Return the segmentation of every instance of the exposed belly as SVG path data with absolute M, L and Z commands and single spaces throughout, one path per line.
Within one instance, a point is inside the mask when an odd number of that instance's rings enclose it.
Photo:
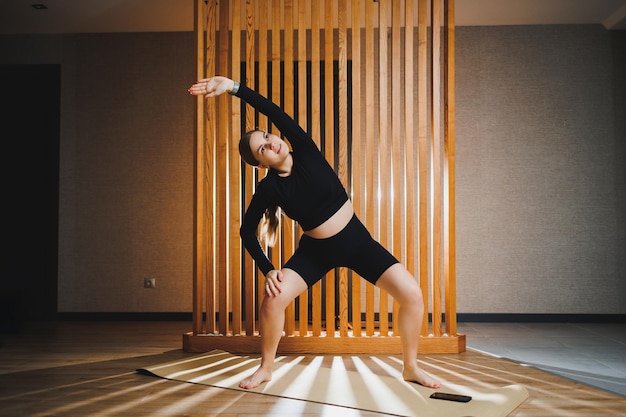
M 336 213 L 323 223 L 315 228 L 304 232 L 308 236 L 315 239 L 324 239 L 333 236 L 343 230 L 352 218 L 354 214 L 353 206 L 349 199 Z

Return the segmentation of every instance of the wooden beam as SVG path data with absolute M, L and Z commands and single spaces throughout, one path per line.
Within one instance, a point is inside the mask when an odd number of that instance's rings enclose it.
M 391 190 L 393 186 L 391 179 L 391 156 L 390 147 L 392 140 L 390 136 L 389 119 L 389 98 L 388 94 L 389 76 L 388 68 L 390 59 L 388 46 L 389 42 L 388 36 L 389 22 L 389 0 L 379 0 L 378 5 L 378 93 L 378 121 L 379 125 L 377 134 L 379 163 L 378 174 L 379 211 L 378 216 L 379 233 L 378 237 L 382 246 L 389 249 L 390 243 L 389 237 L 390 233 L 389 226 L 391 215 L 389 208 L 391 202 Z M 389 297 L 386 291 L 379 289 L 379 327 L 382 335 L 387 335 L 389 331 Z
M 296 354 L 313 353 L 336 354 L 398 354 L 402 353 L 401 341 L 399 337 L 335 337 L 281 337 L 277 354 Z M 220 349 L 233 353 L 249 353 L 258 354 L 261 350 L 261 338 L 257 336 L 219 336 L 203 335 L 195 336 L 191 333 L 185 333 L 183 337 L 183 349 L 187 352 L 205 352 L 215 349 Z M 418 354 L 445 353 L 460 353 L 466 350 L 465 335 L 448 336 L 437 337 L 420 337 Z
M 324 122 L 324 155 L 331 166 L 335 166 L 335 158 L 334 131 L 335 125 L 334 110 L 334 79 L 333 75 L 334 69 L 334 25 L 333 23 L 335 0 L 322 0 L 324 13 L 324 90 L 325 105 Z M 335 290 L 336 286 L 334 270 L 325 275 L 325 313 L 326 333 L 334 337 L 335 333 L 335 307 L 336 295 Z
M 349 190 L 348 177 L 348 125 L 347 127 L 348 117 L 347 101 L 348 95 L 347 59 L 348 53 L 347 26 L 347 0 L 338 0 L 338 68 L 339 72 L 338 77 L 338 91 L 334 94 L 338 95 L 338 151 L 338 175 L 345 188 Z M 342 337 L 347 337 L 349 328 L 348 321 L 348 306 L 349 300 L 348 277 L 348 272 L 346 268 L 339 268 L 339 309 L 338 313 L 339 321 L 339 335 Z
M 321 147 L 321 99 L 319 93 L 322 83 L 320 66 L 321 66 L 321 52 L 322 47 L 321 32 L 321 19 L 320 12 L 321 2 L 311 2 L 311 20 L 312 24 L 311 35 L 311 80 L 312 86 L 311 109 L 311 131 L 312 137 L 318 147 Z M 318 281 L 311 289 L 312 317 L 312 336 L 320 336 L 322 332 L 322 282 Z
M 238 141 L 241 136 L 241 108 L 239 100 L 235 101 L 231 99 L 230 108 L 230 137 L 228 153 L 228 196 L 230 209 L 228 213 L 229 217 L 228 225 L 229 257 L 229 277 L 242 277 L 242 260 L 241 253 L 242 245 L 239 233 L 239 227 L 242 217 L 242 185 L 241 160 L 238 150 Z M 241 47 L 241 23 L 242 11 L 240 2 L 236 1 L 232 3 L 231 24 L 231 46 L 230 50 L 231 66 L 230 77 L 236 80 L 241 80 L 241 59 L 243 55 Z M 236 335 L 242 332 L 242 290 L 241 279 L 229 279 L 230 287 L 230 311 L 232 315 L 231 322 L 232 330 Z
M 200 334 L 205 332 L 203 317 L 204 287 L 207 269 L 206 254 L 210 247 L 204 214 L 206 210 L 204 205 L 208 198 L 212 197 L 212 193 L 206 193 L 204 180 L 206 163 L 204 124 L 204 99 L 198 95 L 195 104 L 195 120 L 194 133 L 195 147 L 194 170 L 194 201 L 193 224 L 195 236 L 193 247 L 193 301 L 192 310 L 193 330 L 195 334 Z M 204 78 L 205 62 L 205 34 L 204 19 L 205 13 L 203 0 L 196 0 L 194 6 L 194 29 L 196 56 L 196 79 Z
M 306 19 L 309 11 L 308 2 L 305 0 L 299 0 L 298 7 L 297 32 L 297 39 L 298 53 L 297 57 L 298 67 L 298 122 L 305 130 L 310 122 L 307 117 L 307 112 L 308 104 L 310 99 L 307 95 L 307 40 Z M 309 309 L 308 296 L 308 290 L 298 297 L 299 313 L 298 321 L 299 323 L 299 335 L 305 335 L 308 333 L 308 313 Z M 298 233 L 298 240 L 302 234 Z
M 361 127 L 362 119 L 361 93 L 362 89 L 361 74 L 362 70 L 361 57 L 361 35 L 360 20 L 361 0 L 352 0 L 352 28 L 351 32 L 352 64 L 352 88 L 353 93 L 351 105 L 352 109 L 352 152 L 351 157 L 353 173 L 350 191 L 352 195 L 353 205 L 358 217 L 363 218 L 365 189 L 362 172 L 365 166 L 362 152 L 364 141 Z M 362 328 L 361 313 L 361 277 L 353 271 L 351 292 L 352 304 L 352 326 L 355 337 L 360 337 Z
M 427 25 L 427 0 L 418 0 L 418 109 L 417 113 L 418 125 L 418 161 L 419 205 L 418 214 L 419 224 L 418 228 L 419 234 L 419 279 L 424 299 L 424 308 L 427 313 L 429 306 L 428 302 L 429 268 L 428 221 L 428 192 L 429 188 L 428 143 L 428 62 Z M 422 336 L 426 336 L 429 332 L 427 314 L 424 314 L 424 319 L 422 327 Z
M 445 290 L 446 310 L 445 308 L 446 330 L 447 334 L 452 335 L 456 334 L 457 329 L 456 308 L 456 235 L 455 218 L 456 214 L 455 197 L 455 0 L 445 0 L 444 6 L 445 26 L 445 72 L 444 137 L 444 185 L 445 189 L 444 196 L 444 251 L 445 255 L 444 262 Z
M 378 160 L 377 156 L 375 124 L 376 102 L 374 93 L 375 71 L 375 53 L 365 53 L 365 72 L 365 134 L 366 138 L 365 151 L 365 159 L 368 163 L 364 173 L 367 193 L 366 198 L 365 224 L 369 231 L 374 235 L 375 225 L 375 218 L 377 211 L 378 185 L 376 173 L 378 169 Z M 365 51 L 374 51 L 374 33 L 375 7 L 374 3 L 367 1 L 365 5 Z M 374 298 L 375 294 L 374 287 L 369 282 L 366 286 L 365 306 L 366 314 L 366 335 L 370 336 L 374 334 Z
M 391 97 L 390 101 L 391 123 L 390 136 L 391 150 L 392 186 L 393 194 L 390 199 L 391 205 L 390 210 L 391 214 L 390 225 L 392 236 L 391 244 L 388 248 L 398 260 L 403 261 L 403 249 L 405 245 L 405 203 L 406 199 L 404 191 L 406 174 L 404 169 L 406 142 L 403 121 L 403 82 L 402 73 L 404 54 L 402 47 L 401 28 L 402 28 L 401 17 L 402 7 L 401 0 L 392 0 L 391 5 L 392 14 L 391 19 L 391 74 L 390 81 Z M 392 315 L 394 323 L 394 335 L 399 337 L 399 326 L 395 326 L 399 312 L 399 304 L 393 299 L 392 308 Z
M 230 131 L 229 127 L 231 122 L 230 110 L 231 98 L 223 95 L 215 99 L 218 109 L 217 124 L 216 161 L 216 175 L 217 181 L 216 190 L 217 232 L 216 236 L 217 248 L 217 263 L 216 267 L 217 273 L 218 289 L 217 293 L 219 318 L 218 323 L 219 334 L 228 334 L 230 330 L 230 323 L 228 319 L 228 314 L 230 310 L 230 283 L 229 264 L 230 246 L 228 229 L 230 208 L 228 194 L 229 183 L 227 179 Z M 219 6 L 219 41 L 217 55 L 217 68 L 219 74 L 230 74 L 229 61 L 230 52 L 229 31 L 229 2 L 222 2 Z
M 432 198 L 431 203 L 431 226 L 432 240 L 430 245 L 431 249 L 432 281 L 432 319 L 431 328 L 434 335 L 439 337 L 442 333 L 442 301 L 441 297 L 442 273 L 441 263 L 442 259 L 441 248 L 442 196 L 442 166 L 441 101 L 441 13 L 440 0 L 432 0 L 431 27 L 432 31 L 431 38 L 431 66 L 432 78 L 430 87 L 431 95 L 431 127 L 430 142 Z
M 246 335 L 254 335 L 256 331 L 256 311 L 257 305 L 255 280 L 256 274 L 256 266 L 251 256 L 246 253 L 244 256 L 244 270 L 245 320 L 245 331 Z M 255 5 L 259 3 L 252 0 L 247 0 L 245 12 L 246 20 L 246 52 L 245 59 L 246 77 L 245 84 L 255 89 L 255 67 L 257 46 L 255 36 L 255 17 L 257 13 Z M 246 163 L 243 174 L 245 181 L 244 186 L 245 190 L 244 207 L 248 207 L 254 193 L 256 184 L 255 169 Z M 245 105 L 245 131 L 253 130 L 256 127 L 254 110 L 251 106 Z
M 205 298 L 206 326 L 205 331 L 210 334 L 217 331 L 216 315 L 217 307 L 216 301 L 217 269 L 217 231 L 216 224 L 217 220 L 216 209 L 216 203 L 217 197 L 215 193 L 216 181 L 217 128 L 215 123 L 204 123 L 204 136 L 205 156 L 203 164 L 203 187 L 205 191 L 205 199 L 206 203 L 203 208 L 203 215 L 206 226 L 207 237 L 206 241 L 207 247 L 204 255 L 206 260 L 205 286 L 206 290 Z M 206 6 L 206 67 L 202 69 L 203 77 L 212 75 L 217 67 L 217 6 L 212 2 Z M 198 116 L 209 120 L 217 120 L 217 104 L 215 100 L 205 101 L 206 113 Z

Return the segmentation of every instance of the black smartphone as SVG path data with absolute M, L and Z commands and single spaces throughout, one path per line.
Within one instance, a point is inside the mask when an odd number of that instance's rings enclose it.
M 429 398 L 444 400 L 460 402 L 468 402 L 473 398 L 470 396 L 461 395 L 446 393 L 438 392 L 434 392 Z

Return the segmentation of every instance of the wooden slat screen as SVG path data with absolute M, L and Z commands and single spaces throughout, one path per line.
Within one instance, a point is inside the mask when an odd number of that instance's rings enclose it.
M 357 214 L 372 233 L 419 280 L 432 320 L 425 315 L 420 352 L 456 352 L 465 350 L 465 335 L 456 335 L 454 239 L 454 0 L 260 0 L 209 2 L 196 0 L 195 11 L 198 79 L 218 74 L 237 79 L 272 99 L 310 133 L 350 194 Z M 225 95 L 208 101 L 197 98 L 193 332 L 184 336 L 185 349 L 195 351 L 224 347 L 234 351 L 258 351 L 258 308 L 263 296 L 263 277 L 243 249 L 239 236 L 240 222 L 257 183 L 266 173 L 241 163 L 236 144 L 243 133 L 258 126 L 278 133 L 265 117 L 233 97 Z M 288 306 L 281 351 L 374 351 L 372 344 L 382 345 L 387 352 L 400 349 L 394 322 L 398 307 L 388 295 L 345 268 L 337 268 Z M 282 265 L 296 248 L 301 232 L 297 224 L 283 215 L 279 242 L 267 251 L 275 265 Z

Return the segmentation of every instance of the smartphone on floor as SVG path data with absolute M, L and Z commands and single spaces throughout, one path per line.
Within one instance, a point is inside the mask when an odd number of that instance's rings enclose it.
M 452 401 L 459 402 L 468 402 L 472 399 L 471 396 L 469 396 L 454 394 L 438 392 L 435 392 L 429 397 L 435 399 Z

